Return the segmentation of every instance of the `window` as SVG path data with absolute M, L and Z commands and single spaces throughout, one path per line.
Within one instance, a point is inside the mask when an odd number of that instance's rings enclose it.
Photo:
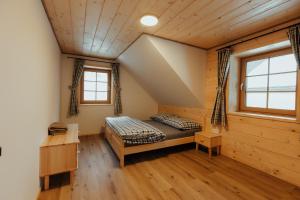
M 81 104 L 110 104 L 111 102 L 111 71 L 109 70 L 90 68 L 84 68 L 83 77 L 82 75 L 81 84 L 81 101 L 80 99 Z
M 297 66 L 295 58 L 290 49 L 278 51 L 243 59 L 242 62 L 240 106 L 240 111 L 250 111 L 267 113 L 290 115 L 295 115 L 296 105 L 296 94 L 297 72 Z

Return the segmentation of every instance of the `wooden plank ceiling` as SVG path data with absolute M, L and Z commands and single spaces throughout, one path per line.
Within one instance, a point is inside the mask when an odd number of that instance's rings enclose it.
M 143 33 L 147 33 L 180 42 L 204 48 L 210 48 L 274 26 L 296 18 L 300 17 L 300 0 L 43 0 L 44 6 L 48 15 L 60 46 L 63 52 L 81 55 L 105 58 L 116 58 L 132 43 Z M 141 15 L 150 14 L 156 15 L 159 19 L 159 24 L 154 27 L 144 27 L 139 22 Z

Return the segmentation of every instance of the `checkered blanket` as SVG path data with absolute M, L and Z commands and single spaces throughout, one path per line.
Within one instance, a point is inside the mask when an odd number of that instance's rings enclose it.
M 162 114 L 158 114 L 153 116 L 152 115 L 151 119 L 155 120 L 173 127 L 182 130 L 198 129 L 200 128 L 200 124 L 196 122 L 192 121 L 188 119 L 183 118 L 173 115 Z
M 163 121 L 173 116 L 174 116 L 174 115 L 163 113 L 159 113 L 161 114 L 157 114 L 150 117 L 151 119 L 155 121 L 162 122 L 163 124 Z
M 165 139 L 166 135 L 158 129 L 146 123 L 136 119 L 132 119 L 132 118 L 125 116 L 121 116 L 123 117 L 107 117 L 106 120 L 106 124 L 112 128 L 123 140 L 125 144 L 142 144 L 153 143 L 161 141 Z

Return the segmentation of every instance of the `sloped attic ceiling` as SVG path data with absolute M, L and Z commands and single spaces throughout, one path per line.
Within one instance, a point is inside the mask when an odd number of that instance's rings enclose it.
M 127 69 L 139 82 L 158 103 L 162 104 L 191 107 L 202 107 L 204 104 L 204 88 L 205 68 L 207 60 L 207 51 L 197 48 L 175 42 L 148 35 L 143 35 L 118 58 L 121 66 Z

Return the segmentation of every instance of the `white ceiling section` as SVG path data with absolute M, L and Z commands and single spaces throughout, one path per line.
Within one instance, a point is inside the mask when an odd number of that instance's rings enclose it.
M 119 61 L 139 82 L 158 103 L 163 104 L 192 107 L 202 107 L 204 104 L 204 86 L 205 70 L 207 59 L 207 51 L 201 49 L 151 36 L 147 35 L 143 35 L 119 57 Z

